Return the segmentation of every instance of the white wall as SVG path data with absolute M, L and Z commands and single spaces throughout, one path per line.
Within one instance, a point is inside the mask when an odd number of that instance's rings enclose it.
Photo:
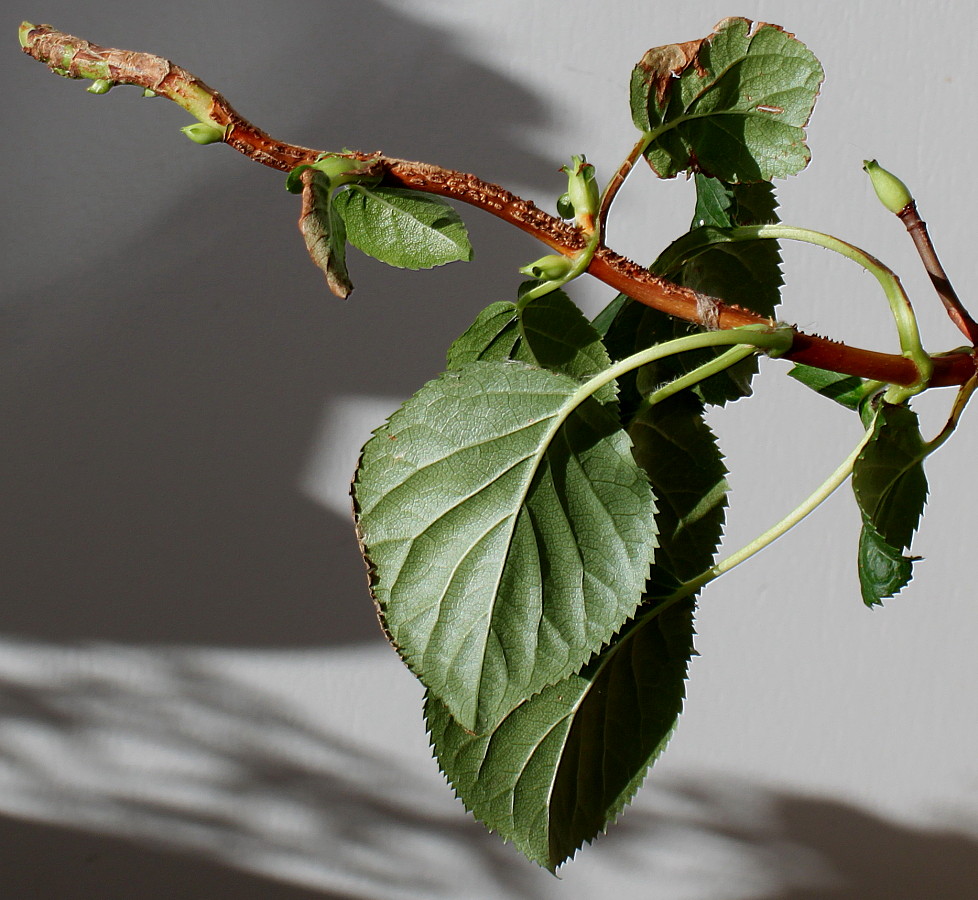
M 182 111 L 124 88 L 97 98 L 17 55 L 11 19 L 4 53 L 2 322 L 4 451 L 0 511 L 0 892 L 9 897 L 505 898 L 816 898 L 971 897 L 978 846 L 978 764 L 975 760 L 978 615 L 970 574 L 977 514 L 969 473 L 978 432 L 970 420 L 930 464 L 931 507 L 914 549 L 926 557 L 910 589 L 873 613 L 860 604 L 854 564 L 857 517 L 845 490 L 781 543 L 710 588 L 702 599 L 687 710 L 673 744 L 621 825 L 552 879 L 485 834 L 456 806 L 429 757 L 419 710 L 421 691 L 378 635 L 345 509 L 345 485 L 359 444 L 392 406 L 439 370 L 447 344 L 487 302 L 513 295 L 517 266 L 540 254 L 532 242 L 470 211 L 477 262 L 424 274 L 392 272 L 357 256 L 350 263 L 357 290 L 345 305 L 328 295 L 295 230 L 296 204 L 276 174 L 181 138 Z M 811 128 L 812 166 L 780 187 L 783 219 L 849 238 L 897 268 L 917 305 L 926 342 L 936 350 L 960 343 L 921 273 L 908 240 L 872 198 L 860 162 L 874 155 L 910 183 L 961 295 L 972 296 L 978 277 L 969 216 L 978 199 L 971 157 L 977 136 L 971 5 L 903 2 L 680 4 L 446 0 L 235 3 L 173 1 L 153 10 L 128 3 L 51 0 L 19 11 L 100 43 L 166 54 L 222 90 L 243 113 L 280 138 L 327 149 L 355 146 L 471 169 L 547 202 L 561 190 L 556 168 L 580 151 L 606 174 L 633 143 L 625 88 L 632 64 L 651 45 L 703 36 L 725 14 L 781 23 L 813 48 L 828 72 Z M 858 437 L 845 416 L 779 377 L 785 366 L 771 363 L 754 400 L 716 415 L 734 483 L 727 546 L 734 549 L 788 510 L 833 468 Z M 883 350 L 895 346 L 884 303 L 868 276 L 816 249 L 789 247 L 784 317 L 807 329 Z M 687 225 L 690 189 L 637 173 L 611 242 L 643 261 Z M 937 428 L 949 399 L 945 391 L 922 406 L 929 430 Z M 609 292 L 587 284 L 576 295 L 593 311 Z

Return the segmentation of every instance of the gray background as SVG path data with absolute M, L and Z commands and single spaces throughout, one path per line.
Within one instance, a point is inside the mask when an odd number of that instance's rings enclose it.
M 478 256 L 472 264 L 412 275 L 351 256 L 356 292 L 346 304 L 331 297 L 305 254 L 282 178 L 219 147 L 195 147 L 177 132 L 189 118 L 173 105 L 121 88 L 97 98 L 16 53 L 17 16 L 51 24 L 99 43 L 165 54 L 225 92 L 241 112 L 279 138 L 326 149 L 361 147 L 471 170 L 548 203 L 562 189 L 556 168 L 581 151 L 607 176 L 633 142 L 625 89 L 632 64 L 652 45 L 703 36 L 728 13 L 781 23 L 815 49 L 829 73 L 812 125 L 810 170 L 780 185 L 783 219 L 846 237 L 896 266 L 917 304 L 925 340 L 935 350 L 960 344 L 921 273 L 908 240 L 872 198 L 859 164 L 873 155 L 911 183 L 958 289 L 967 299 L 978 281 L 971 229 L 960 229 L 978 193 L 971 166 L 978 78 L 970 64 L 974 14 L 964 2 L 932 3 L 926 18 L 909 2 L 681 4 L 445 0 L 234 3 L 173 1 L 159 6 L 77 1 L 26 5 L 9 18 L 2 67 L 3 222 L 0 403 L 4 432 L 0 524 L 0 894 L 21 898 L 593 898 L 972 898 L 978 866 L 978 764 L 974 761 L 977 613 L 972 585 L 974 421 L 931 462 L 931 510 L 914 547 L 926 557 L 910 590 L 873 613 L 861 607 L 853 562 L 858 516 L 844 490 L 802 528 L 704 593 L 686 714 L 670 749 L 622 823 L 553 880 L 469 821 L 431 763 L 420 715 L 420 689 L 379 637 L 347 513 L 346 486 L 360 443 L 389 410 L 442 367 L 444 349 L 486 303 L 514 295 L 518 267 L 543 251 L 478 211 L 465 212 Z M 774 362 L 755 399 L 713 416 L 734 475 L 727 548 L 733 550 L 795 505 L 857 441 L 856 423 L 785 380 Z M 878 350 L 896 346 L 883 298 L 867 274 L 814 248 L 788 247 L 784 319 Z M 622 198 L 610 243 L 642 261 L 687 226 L 692 192 L 683 182 L 657 183 L 642 170 Z M 939 427 L 950 398 L 943 391 L 920 406 L 929 433 Z M 592 313 L 611 296 L 601 285 L 582 285 L 574 295 Z

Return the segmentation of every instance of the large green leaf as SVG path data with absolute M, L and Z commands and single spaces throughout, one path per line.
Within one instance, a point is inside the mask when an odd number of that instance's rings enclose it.
M 621 627 L 640 602 L 655 544 L 654 500 L 646 476 L 633 460 L 629 440 L 611 409 L 586 396 L 576 378 L 513 362 L 473 362 L 430 383 L 403 405 L 366 445 L 354 486 L 358 525 L 371 573 L 372 588 L 390 637 L 410 667 L 467 731 L 488 731 L 525 698 L 576 671 Z
M 296 174 L 296 180 L 301 184 L 302 202 L 299 226 L 311 258 L 324 273 L 331 293 L 345 299 L 353 289 L 346 266 L 346 232 L 343 220 L 338 214 L 332 203 L 333 190 L 327 176 L 308 165 Z
M 456 261 L 469 261 L 472 256 L 472 248 L 464 225 L 456 210 L 440 198 L 405 189 L 355 184 L 337 193 L 332 201 L 346 225 L 349 241 L 365 253 L 392 266 L 411 269 L 429 268 Z
M 647 136 L 646 160 L 660 177 L 669 178 L 686 171 L 701 172 L 731 183 L 766 180 L 798 173 L 811 158 L 805 140 L 804 128 L 812 111 L 824 73 L 817 59 L 804 45 L 775 25 L 753 23 L 740 17 L 721 20 L 713 34 L 703 40 L 663 46 L 648 51 L 633 70 L 630 97 L 634 125 Z
M 719 229 L 735 226 L 777 222 L 777 204 L 771 184 L 730 185 L 699 174 L 695 178 L 697 201 L 692 224 L 693 230 L 665 250 L 650 268 L 658 275 L 728 303 L 740 305 L 766 317 L 773 317 L 780 299 L 781 275 L 779 246 L 775 240 L 730 243 Z M 609 315 L 602 313 L 595 322 L 606 329 L 605 342 L 612 356 L 619 360 L 643 348 L 701 330 L 698 326 L 685 322 L 629 299 L 613 301 L 614 319 L 606 325 Z M 623 387 L 632 386 L 640 395 L 695 368 L 727 349 L 720 347 L 663 359 L 622 380 Z M 750 394 L 750 381 L 757 370 L 757 360 L 751 357 L 698 385 L 697 392 L 707 403 L 721 404 Z M 711 240 L 710 236 L 721 237 L 724 243 Z
M 881 402 L 872 424 L 872 433 L 854 466 L 852 480 L 853 489 L 863 517 L 863 526 L 859 544 L 858 567 L 863 601 L 871 607 L 896 593 L 910 581 L 913 558 L 902 553 L 909 546 L 926 502 L 927 482 L 922 466 L 929 449 L 921 436 L 916 414 L 906 406 Z
M 582 670 L 521 703 L 491 733 L 472 735 L 455 723 L 443 705 L 429 695 L 425 712 L 439 764 L 468 809 L 539 865 L 554 869 L 607 827 L 629 802 L 673 732 L 684 700 L 684 685 L 693 639 L 692 602 L 689 598 L 657 615 L 652 595 L 641 612 L 604 651 Z M 701 418 L 701 405 L 688 395 L 678 395 L 644 412 L 632 428 L 636 457 L 645 466 L 660 504 L 661 536 L 650 584 L 656 595 L 663 597 L 678 583 L 710 567 L 722 529 L 725 500 L 724 466 L 712 435 Z

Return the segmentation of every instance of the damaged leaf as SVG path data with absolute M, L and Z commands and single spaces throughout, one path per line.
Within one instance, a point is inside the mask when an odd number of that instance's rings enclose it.
M 633 122 L 647 136 L 646 159 L 659 176 L 667 179 L 683 172 L 701 172 L 730 183 L 751 182 L 795 174 L 805 167 L 810 159 L 804 132 L 824 74 L 820 64 L 807 47 L 779 27 L 737 17 L 721 20 L 713 34 L 702 40 L 662 46 L 648 51 L 633 71 L 630 96 Z

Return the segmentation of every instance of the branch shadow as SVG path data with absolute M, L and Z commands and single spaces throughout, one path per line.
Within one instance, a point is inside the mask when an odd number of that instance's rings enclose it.
M 899 824 L 839 798 L 807 796 L 722 777 L 654 780 L 619 824 L 554 879 L 469 819 L 396 720 L 377 725 L 372 739 L 344 737 L 320 710 L 291 703 L 279 683 L 276 694 L 257 688 L 253 663 L 225 651 L 167 648 L 136 650 L 105 645 L 64 648 L 10 644 L 3 649 L 9 662 L 0 674 L 0 810 L 2 884 L 30 886 L 16 896 L 195 898 L 252 896 L 298 900 L 307 896 L 432 900 L 457 897 L 460 883 L 473 898 L 593 897 L 594 883 L 655 884 L 658 897 L 721 897 L 749 900 L 875 900 L 932 896 L 955 900 L 972 898 L 978 855 L 978 836 L 962 828 Z M 318 690 L 348 692 L 362 680 L 329 650 L 300 664 L 320 671 Z M 112 893 L 125 884 L 140 886 L 137 891 Z M 614 887 L 618 897 L 638 895 Z M 67 878 L 77 889 L 63 891 Z

